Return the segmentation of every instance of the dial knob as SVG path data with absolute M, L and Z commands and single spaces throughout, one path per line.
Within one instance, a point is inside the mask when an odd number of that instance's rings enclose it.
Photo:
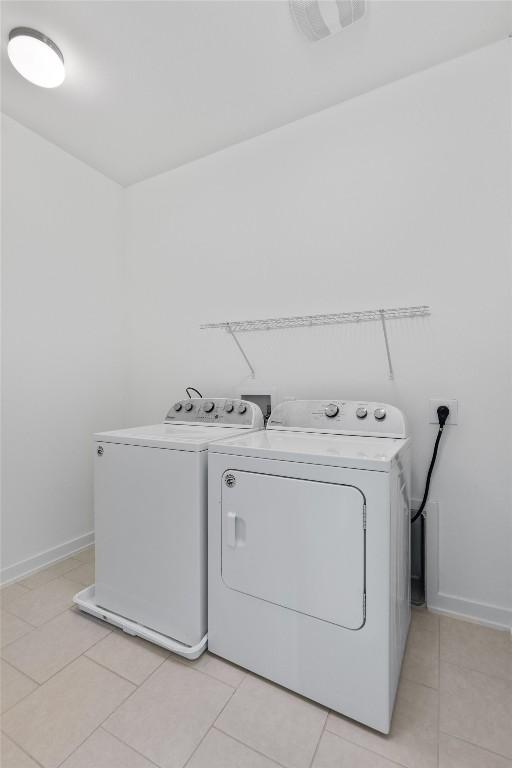
M 228 401 L 225 405 L 225 410 L 228 414 L 229 413 L 233 412 L 234 408 L 233 403 L 229 402 Z
M 174 405 L 174 409 L 177 413 L 178 412 L 182 409 L 182 404 L 178 402 Z
M 339 407 L 335 404 L 329 404 L 325 409 L 324 413 L 327 417 L 332 418 L 339 414 Z
M 368 413 L 367 408 L 363 407 L 358 407 L 356 411 L 356 414 L 357 418 L 362 419 L 366 418 Z
M 185 404 L 185 409 L 188 413 L 189 412 L 194 408 L 193 403 L 189 402 Z
M 205 412 L 209 413 L 213 410 L 215 406 L 213 402 L 212 401 L 208 401 L 206 402 L 205 402 L 203 407 Z
M 247 411 L 247 407 L 246 404 L 242 403 L 238 406 L 238 412 L 239 414 L 243 414 Z
M 376 408 L 374 412 L 374 418 L 380 421 L 385 419 L 386 417 L 386 410 L 383 408 Z

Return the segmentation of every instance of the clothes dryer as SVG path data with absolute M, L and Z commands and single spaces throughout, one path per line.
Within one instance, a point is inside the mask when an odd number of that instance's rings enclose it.
M 403 414 L 395 407 L 382 403 L 335 401 L 293 401 L 281 403 L 272 413 L 266 430 L 209 445 L 209 647 L 210 651 L 369 726 L 388 733 L 410 619 L 410 502 L 410 443 Z

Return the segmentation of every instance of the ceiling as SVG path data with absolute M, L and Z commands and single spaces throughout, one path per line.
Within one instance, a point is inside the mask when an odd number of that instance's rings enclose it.
M 394 80 L 502 38 L 512 32 L 512 3 L 487 1 L 379 0 L 369 2 L 366 17 L 342 32 L 320 42 L 310 43 L 295 27 L 286 0 L 55 0 L 2 1 L 2 111 L 123 185 L 128 185 L 277 127 Z M 52 38 L 63 51 L 68 75 L 63 85 L 55 90 L 39 89 L 21 78 L 7 61 L 5 44 L 12 26 L 33 26 Z

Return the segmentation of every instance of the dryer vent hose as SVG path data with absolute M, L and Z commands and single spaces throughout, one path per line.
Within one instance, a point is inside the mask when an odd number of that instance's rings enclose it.
M 439 423 L 439 428 L 435 443 L 432 457 L 428 471 L 423 499 L 418 510 L 412 518 L 411 521 L 411 525 L 413 523 L 422 515 L 428 499 L 431 478 L 437 456 L 439 445 L 444 428 L 449 415 L 449 408 L 443 405 L 438 407 L 437 411 Z

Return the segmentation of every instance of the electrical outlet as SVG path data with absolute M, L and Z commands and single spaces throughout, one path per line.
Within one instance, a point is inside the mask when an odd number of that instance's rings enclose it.
M 434 424 L 439 424 L 439 421 L 437 411 L 438 407 L 444 405 L 448 407 L 450 412 L 446 424 L 448 426 L 458 425 L 458 400 L 450 399 L 430 399 L 429 404 L 429 423 Z

